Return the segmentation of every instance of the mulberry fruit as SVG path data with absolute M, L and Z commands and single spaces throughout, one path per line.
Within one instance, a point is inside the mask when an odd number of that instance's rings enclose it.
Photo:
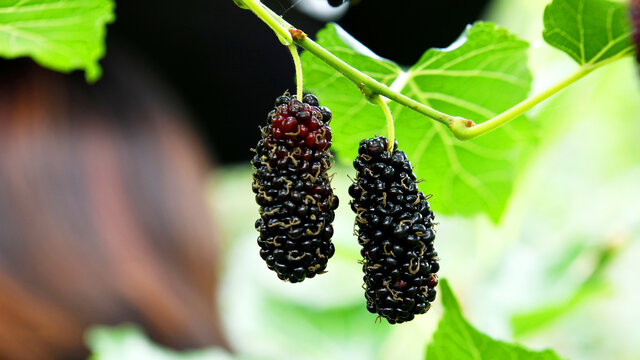
M 393 324 L 412 320 L 416 315 L 425 313 L 435 298 L 438 279 L 436 274 L 439 269 L 438 256 L 432 244 L 435 238 L 434 225 L 434 214 L 430 209 L 427 196 L 418 190 L 415 176 L 410 162 L 404 152 L 397 149 L 397 141 L 391 154 L 386 151 L 388 140 L 382 136 L 360 141 L 358 157 L 354 160 L 354 166 L 357 171 L 356 181 L 350 186 L 349 193 L 352 198 L 351 207 L 356 214 L 356 222 L 358 241 L 362 248 L 365 294 L 368 312 L 377 313 Z
M 333 192 L 327 172 L 332 165 L 333 156 L 329 152 L 332 137 L 329 125 L 332 115 L 328 108 L 319 106 L 318 100 L 313 94 L 305 94 L 302 102 L 286 93 L 276 99 L 275 109 L 269 113 L 267 125 L 261 128 L 262 138 L 257 144 L 252 162 L 255 169 L 252 188 L 259 207 L 260 217 L 256 222 L 256 228 L 259 232 L 258 242 L 261 257 L 266 261 L 268 268 L 275 271 L 280 279 L 295 283 L 324 272 L 329 258 L 333 256 L 335 249 L 332 243 L 334 212 L 339 202 Z

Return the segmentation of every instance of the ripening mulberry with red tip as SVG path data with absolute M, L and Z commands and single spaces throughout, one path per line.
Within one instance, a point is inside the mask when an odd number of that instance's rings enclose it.
M 362 140 L 359 147 L 359 154 L 353 163 L 357 173 L 356 181 L 349 187 L 349 193 L 352 198 L 351 207 L 356 214 L 356 223 L 358 240 L 362 248 L 365 293 L 368 311 L 379 314 L 393 324 L 412 320 L 416 315 L 425 313 L 435 299 L 436 293 L 435 287 L 438 281 L 439 258 L 432 244 L 435 238 L 434 225 L 434 214 L 431 210 L 426 196 L 418 190 L 415 176 L 410 162 L 404 152 L 397 149 L 397 141 L 392 152 L 386 152 L 388 141 L 385 137 L 376 137 Z
M 259 232 L 258 242 L 261 257 L 266 261 L 268 268 L 274 271 L 280 279 L 294 283 L 303 281 L 325 271 L 328 260 L 333 256 L 335 249 L 332 243 L 334 212 L 338 205 L 338 198 L 334 195 L 327 172 L 332 165 L 333 156 L 328 152 L 331 145 L 331 130 L 329 126 L 332 115 L 328 108 L 319 106 L 318 100 L 313 94 L 305 94 L 302 102 L 286 93 L 276 99 L 275 109 L 269 113 L 267 124 L 261 128 L 262 138 L 257 144 L 252 162 L 255 170 L 253 177 L 253 188 L 261 217 L 256 222 L 256 228 Z

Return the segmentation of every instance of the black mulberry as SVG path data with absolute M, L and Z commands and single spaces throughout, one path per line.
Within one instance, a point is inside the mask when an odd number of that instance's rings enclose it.
M 359 243 L 362 247 L 365 293 L 368 311 L 379 314 L 393 324 L 412 320 L 415 315 L 424 313 L 428 310 L 436 295 L 435 287 L 438 281 L 439 260 L 432 244 L 435 238 L 434 225 L 434 214 L 430 209 L 427 196 L 418 190 L 415 176 L 410 162 L 404 152 L 397 149 L 397 141 L 391 154 L 386 151 L 388 140 L 382 136 L 360 141 L 359 154 L 354 163 L 357 174 L 356 181 L 349 187 L 349 193 L 352 198 L 351 207 L 356 214 L 356 224 Z
M 268 268 L 275 271 L 280 279 L 294 283 L 324 272 L 329 258 L 333 256 L 335 249 L 332 243 L 334 212 L 338 205 L 338 198 L 334 195 L 327 172 L 332 165 L 333 156 L 328 152 L 331 145 L 331 131 L 328 125 L 331 119 L 331 111 L 325 107 L 319 107 L 318 99 L 312 94 L 305 94 L 302 102 L 286 93 L 276 99 L 275 109 L 268 114 L 268 124 L 261 128 L 262 138 L 257 144 L 252 162 L 255 169 L 252 186 L 259 207 L 260 217 L 256 222 L 256 228 L 259 232 L 258 242 L 261 257 L 266 261 Z

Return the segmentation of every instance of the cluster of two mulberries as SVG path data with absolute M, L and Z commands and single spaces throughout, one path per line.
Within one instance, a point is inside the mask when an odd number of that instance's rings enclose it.
M 253 189 L 261 213 L 255 225 L 260 234 L 258 240 L 261 256 L 280 279 L 292 282 L 299 282 L 325 271 L 328 259 L 335 253 L 332 242 L 334 211 L 338 205 L 338 199 L 333 193 L 328 172 L 333 158 L 329 151 L 331 143 L 331 113 L 328 108 L 319 106 L 317 98 L 310 94 L 305 95 L 302 102 L 286 93 L 276 100 L 275 109 L 269 113 L 266 126 L 261 128 L 262 138 L 258 143 L 252 162 L 254 169 Z M 353 162 L 358 176 L 348 191 L 353 198 L 351 206 L 356 215 L 358 241 L 362 247 L 365 294 L 368 310 L 385 318 L 392 324 L 411 320 L 418 314 L 426 312 L 435 298 L 436 274 L 439 268 L 437 254 L 433 247 L 434 237 L 434 216 L 425 195 L 418 190 L 411 165 L 405 154 L 395 146 L 391 152 L 386 151 L 388 143 L 382 136 L 361 141 L 358 158 Z

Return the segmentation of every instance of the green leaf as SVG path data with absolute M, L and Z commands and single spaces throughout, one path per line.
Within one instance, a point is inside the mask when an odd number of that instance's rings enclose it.
M 628 10 L 624 4 L 611 2 L 604 0 L 554 0 L 545 8 L 543 37 L 547 43 L 565 52 L 581 65 L 588 64 L 593 65 L 613 57 L 631 54 L 634 50 L 631 38 L 632 30 L 628 17 Z
M 440 283 L 440 290 L 442 302 L 444 308 L 444 314 L 432 339 L 427 348 L 426 360 L 447 360 L 451 359 L 462 360 L 498 359 L 527 360 L 531 359 L 540 360 L 555 360 L 560 359 L 552 350 L 537 352 L 529 350 L 517 345 L 495 340 L 477 330 L 466 321 L 462 315 L 460 307 L 447 281 L 443 279 Z
M 589 301 L 599 296 L 607 295 L 612 292 L 611 286 L 603 277 L 605 272 L 624 248 L 624 243 L 612 242 L 594 249 L 587 249 L 588 239 L 583 239 L 567 249 L 560 257 L 560 262 L 553 265 L 547 271 L 548 285 L 559 281 L 564 274 L 568 273 L 569 266 L 578 259 L 581 254 L 585 258 L 596 255 L 591 273 L 574 289 L 570 295 L 559 299 L 553 297 L 550 302 L 530 310 L 514 314 L 511 320 L 511 325 L 515 336 L 528 335 L 546 328 L 562 318 L 567 316 Z M 587 255 L 585 250 L 591 250 Z
M 161 347 L 152 343 L 138 327 L 133 325 L 124 325 L 115 327 L 93 327 L 87 332 L 86 341 L 92 353 L 90 360 L 138 360 L 142 359 L 149 360 L 231 360 L 232 356 L 219 349 L 208 349 L 179 353 Z
M 318 34 L 318 42 L 343 60 L 378 80 L 417 100 L 449 114 L 472 119 L 478 123 L 493 117 L 525 99 L 530 89 L 531 75 L 527 67 L 527 42 L 517 38 L 506 30 L 490 23 L 475 23 L 451 49 L 431 49 L 424 54 L 418 63 L 405 71 L 390 61 L 377 57 L 332 23 Z M 415 167 L 416 175 L 427 180 L 420 185 L 423 191 L 435 194 L 431 201 L 434 210 L 441 214 L 470 215 L 484 213 L 497 222 L 504 212 L 520 167 L 524 165 L 527 152 L 536 139 L 535 129 L 525 117 L 482 137 L 464 142 L 455 139 L 445 127 L 405 107 L 394 103 L 390 105 L 394 116 L 399 147 L 405 151 Z M 341 160 L 350 161 L 356 156 L 359 140 L 379 134 L 386 134 L 384 116 L 379 108 L 367 102 L 354 84 L 310 54 L 304 53 L 303 58 L 306 86 L 318 95 L 322 103 L 333 110 L 334 149 Z
M 64 73 L 83 68 L 87 81 L 94 82 L 101 76 L 101 69 L 97 61 L 105 55 L 106 24 L 114 20 L 114 4 L 112 0 L 0 0 L 0 56 L 10 58 L 29 56 L 41 65 Z

